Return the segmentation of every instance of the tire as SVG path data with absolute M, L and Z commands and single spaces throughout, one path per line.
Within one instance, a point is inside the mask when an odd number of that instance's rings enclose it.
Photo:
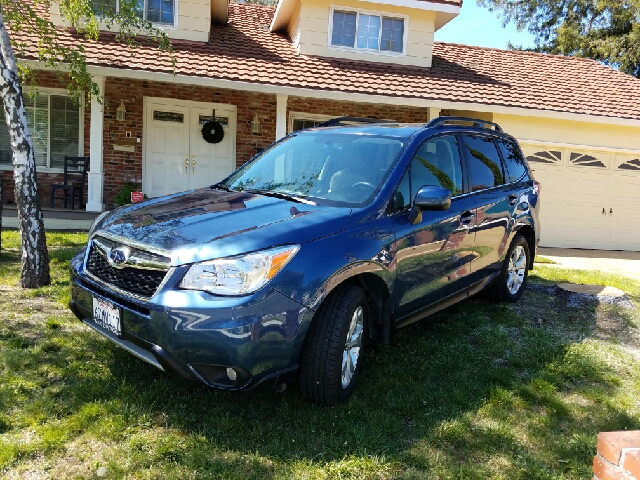
M 493 299 L 500 301 L 516 302 L 522 294 L 526 285 L 530 261 L 530 253 L 528 244 L 526 240 L 523 236 L 518 234 L 512 242 L 508 250 L 500 273 L 496 282 L 490 290 L 490 294 Z
M 300 361 L 299 384 L 302 395 L 310 401 L 323 405 L 330 406 L 347 400 L 351 394 L 362 366 L 362 352 L 366 337 L 366 332 L 369 310 L 367 298 L 362 288 L 352 285 L 344 285 L 339 287 L 324 301 L 313 320 L 305 339 Z

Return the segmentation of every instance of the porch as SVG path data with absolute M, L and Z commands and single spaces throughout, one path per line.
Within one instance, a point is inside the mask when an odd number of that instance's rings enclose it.
M 44 225 L 46 230 L 79 231 L 87 231 L 95 219 L 101 213 L 95 212 L 88 212 L 83 209 L 69 210 L 71 209 L 42 207 L 44 219 Z M 6 204 L 2 206 L 2 228 L 18 228 L 18 219 L 16 204 Z

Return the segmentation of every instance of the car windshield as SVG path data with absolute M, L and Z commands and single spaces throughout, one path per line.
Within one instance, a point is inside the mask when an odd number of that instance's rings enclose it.
M 392 166 L 407 143 L 407 139 L 366 134 L 361 131 L 349 132 L 332 129 L 302 132 L 279 143 L 236 171 L 223 183 L 230 189 L 244 191 L 257 191 L 262 193 L 289 197 L 295 200 L 309 200 L 319 204 L 341 206 L 362 206 L 370 202 L 378 191 Z

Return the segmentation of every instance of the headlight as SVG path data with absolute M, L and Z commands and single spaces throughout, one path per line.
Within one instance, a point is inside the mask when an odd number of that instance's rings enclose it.
M 217 259 L 192 265 L 181 281 L 179 288 L 206 291 L 214 294 L 225 295 L 240 295 L 253 293 L 261 288 L 283 268 L 299 250 L 299 245 L 294 245 L 265 250 L 247 254 L 241 256 Z
M 101 222 L 110 212 L 111 211 L 105 211 L 100 214 L 94 221 L 90 227 L 88 233 L 88 238 L 90 239 L 92 235 Z

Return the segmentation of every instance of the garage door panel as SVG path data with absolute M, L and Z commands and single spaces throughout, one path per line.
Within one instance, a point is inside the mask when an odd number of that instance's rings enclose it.
M 551 171 L 538 169 L 533 172 L 535 180 L 539 182 L 545 195 L 562 195 L 562 177 L 563 179 L 562 171 Z
M 523 149 L 535 177 L 542 185 L 540 205 L 541 245 L 553 247 L 640 250 L 640 154 L 621 154 L 596 149 L 561 147 L 541 144 L 525 145 Z

